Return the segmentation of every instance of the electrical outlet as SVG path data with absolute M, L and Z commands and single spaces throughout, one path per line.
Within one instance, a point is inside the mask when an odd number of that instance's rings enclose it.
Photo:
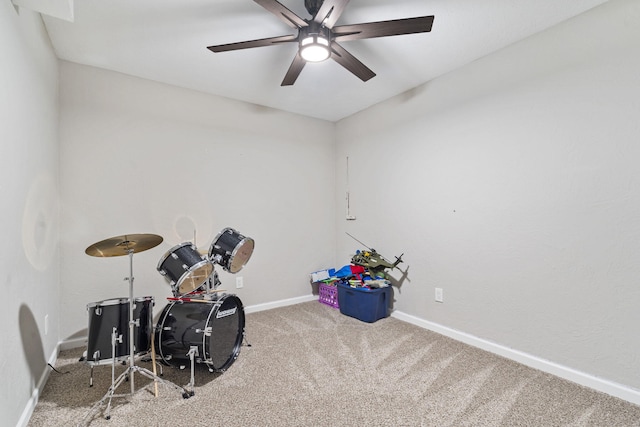
M 48 335 L 49 323 L 49 315 L 47 314 L 44 319 L 44 331 L 45 335 Z
M 443 301 L 443 289 L 441 288 L 435 288 L 435 301 L 438 302 L 442 303 Z
M 243 288 L 243 277 L 236 277 L 236 288 Z

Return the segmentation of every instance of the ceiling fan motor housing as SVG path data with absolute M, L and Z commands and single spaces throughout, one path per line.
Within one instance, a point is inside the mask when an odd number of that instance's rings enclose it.
M 323 0 L 305 0 L 305 7 L 311 16 L 315 16 L 318 11 L 322 5 L 323 4 Z
M 330 57 L 331 49 L 330 50 L 331 37 L 330 30 L 323 26 L 311 21 L 308 26 L 300 29 L 299 38 L 299 50 L 300 54 L 306 61 L 315 62 L 319 62 L 325 60 Z

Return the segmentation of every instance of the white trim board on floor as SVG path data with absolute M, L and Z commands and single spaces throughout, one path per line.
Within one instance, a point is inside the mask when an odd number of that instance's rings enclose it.
M 640 391 L 621 384 L 591 375 L 508 347 L 432 322 L 398 311 L 392 311 L 391 316 L 399 320 L 404 321 L 464 343 L 501 356 L 525 365 L 606 394 L 619 398 L 640 406 Z
M 271 309 L 281 307 L 297 304 L 310 301 L 318 300 L 318 295 L 308 295 L 306 296 L 298 297 L 277 301 L 261 304 L 256 305 L 248 306 L 244 308 L 245 313 L 250 313 L 262 311 Z
M 37 404 L 40 396 L 48 379 L 52 369 L 48 365 L 55 366 L 60 349 L 60 342 L 53 351 L 47 362 L 48 363 L 36 385 L 32 392 L 30 397 L 23 411 L 21 416 L 16 425 L 16 427 L 26 427 Z

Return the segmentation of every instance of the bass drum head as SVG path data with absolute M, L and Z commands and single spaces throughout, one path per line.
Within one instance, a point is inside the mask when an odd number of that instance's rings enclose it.
M 233 363 L 239 354 L 244 334 L 245 318 L 242 303 L 238 297 L 230 295 L 221 297 L 222 304 L 216 309 L 213 315 L 216 318 L 210 320 L 211 330 L 211 339 L 209 342 L 209 364 L 217 371 L 224 371 Z
M 192 347 L 197 347 L 197 352 L 195 359 L 196 363 L 205 363 L 214 371 L 223 372 L 235 361 L 239 354 L 244 334 L 245 317 L 242 303 L 239 298 L 233 295 L 224 295 L 220 299 L 208 302 L 173 302 L 166 306 L 161 315 L 156 331 L 156 350 L 162 360 L 167 364 L 179 367 L 188 365 L 190 361 L 188 353 Z

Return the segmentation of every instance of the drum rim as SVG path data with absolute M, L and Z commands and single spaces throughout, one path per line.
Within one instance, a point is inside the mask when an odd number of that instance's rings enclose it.
M 155 335 L 157 332 L 157 336 L 155 344 L 158 347 L 153 350 L 156 350 L 161 360 L 165 362 L 167 365 L 171 365 L 164 355 L 162 349 L 161 341 L 162 339 L 162 333 L 164 329 L 164 325 L 167 317 L 170 313 L 171 309 L 178 301 L 172 301 L 164 307 L 159 320 L 153 332 Z
M 87 304 L 87 308 L 100 307 L 117 305 L 121 305 L 123 303 L 127 303 L 129 302 L 129 298 L 125 297 L 118 297 L 116 298 L 112 298 L 105 300 L 89 303 Z
M 204 259 L 199 262 L 195 264 L 183 273 L 175 284 L 171 286 L 175 296 L 176 295 L 186 295 L 193 292 L 201 287 L 211 275 L 213 273 L 214 269 L 213 263 L 209 259 Z M 197 287 L 186 293 L 180 293 L 180 288 L 182 284 L 189 275 L 187 274 L 198 268 L 206 264 L 211 265 L 211 270 L 208 275 L 206 279 Z
M 215 367 L 211 358 L 211 350 L 205 346 L 205 336 L 203 333 L 203 350 L 207 353 L 207 359 L 203 362 L 217 372 L 223 372 L 236 360 L 240 353 L 242 342 L 244 338 L 244 334 L 246 322 L 243 303 L 237 295 L 233 294 L 223 294 L 217 301 L 216 307 L 210 312 L 207 320 L 206 327 L 210 327 L 210 319 L 214 312 L 216 313 L 216 318 L 220 308 L 227 299 L 228 298 L 236 300 L 238 311 L 239 309 L 239 324 L 238 333 L 231 353 L 226 361 L 219 367 Z
M 121 305 L 121 303 L 129 303 L 129 297 L 115 297 L 117 298 L 112 298 L 105 300 L 93 302 L 87 304 L 87 309 L 100 306 L 100 307 L 116 305 Z M 141 302 L 149 300 L 150 301 L 155 302 L 153 296 L 145 296 L 141 297 L 135 297 L 133 302 Z M 118 303 L 112 302 L 113 301 L 118 301 Z
M 164 262 L 172 253 L 185 246 L 191 246 L 193 247 L 195 252 L 197 252 L 197 248 L 195 244 L 191 242 L 183 242 L 183 243 L 176 245 L 172 247 L 168 250 L 165 253 L 160 259 L 158 263 L 156 268 L 159 272 L 162 271 L 161 267 Z
M 226 271 L 234 274 L 240 271 L 246 264 L 250 258 L 252 254 L 255 247 L 255 241 L 253 238 L 245 236 L 232 227 L 227 227 L 220 231 L 210 246 L 208 254 L 208 258 L 211 260 L 214 256 L 213 250 L 217 244 L 221 236 L 229 231 L 233 232 L 230 234 L 236 234 L 240 241 L 235 246 L 229 258 L 228 267 L 226 265 L 222 265 L 222 268 Z M 252 252 L 243 265 L 239 269 L 234 271 L 230 268 L 231 264 L 237 253 L 248 241 L 252 242 L 253 244 Z
M 230 257 L 229 262 L 229 267 L 228 271 L 231 273 L 236 273 L 242 270 L 251 257 L 252 253 L 255 248 L 255 241 L 249 237 L 245 237 L 235 248 Z M 242 247 L 249 242 L 252 244 L 251 252 L 240 268 L 234 271 L 231 268 L 231 266 L 235 257 Z

